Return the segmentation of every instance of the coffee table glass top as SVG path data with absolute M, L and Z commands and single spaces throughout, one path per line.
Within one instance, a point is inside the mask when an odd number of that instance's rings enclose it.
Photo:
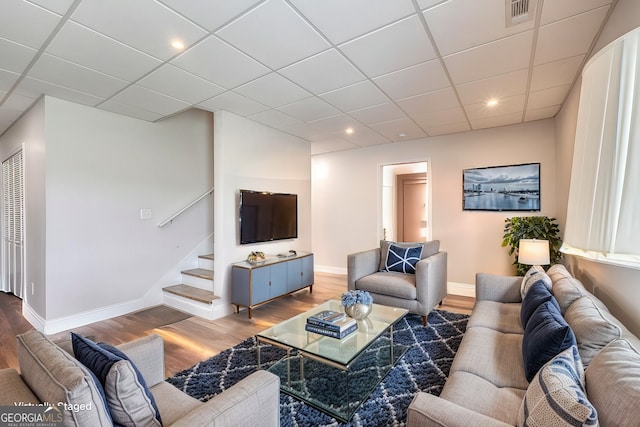
M 305 328 L 307 317 L 325 310 L 344 311 L 340 301 L 336 300 L 330 300 L 314 308 L 280 323 L 259 333 L 257 337 L 299 350 L 309 355 L 313 355 L 346 367 L 365 349 L 391 326 L 407 314 L 409 310 L 374 304 L 371 312 L 367 318 L 358 321 L 358 330 L 342 339 L 338 339 L 307 332 Z

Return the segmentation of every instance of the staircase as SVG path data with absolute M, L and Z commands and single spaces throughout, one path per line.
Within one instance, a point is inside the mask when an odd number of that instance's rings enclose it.
M 214 258 L 213 254 L 207 254 L 198 256 L 198 268 L 190 269 L 181 271 L 182 283 L 169 286 L 163 288 L 163 303 L 169 306 L 188 313 L 209 319 L 214 319 L 214 312 L 217 304 L 223 301 L 213 293 L 213 264 Z

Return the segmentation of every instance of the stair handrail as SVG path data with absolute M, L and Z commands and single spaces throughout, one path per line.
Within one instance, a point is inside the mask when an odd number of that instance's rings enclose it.
M 206 192 L 201 195 L 177 212 L 164 221 L 157 224 L 160 228 L 168 224 L 173 222 L 177 217 L 186 211 L 208 195 L 212 195 L 214 191 L 213 187 Z

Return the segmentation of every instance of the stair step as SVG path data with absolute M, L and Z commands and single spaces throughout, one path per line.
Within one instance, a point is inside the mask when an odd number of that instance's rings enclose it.
M 180 273 L 184 274 L 204 279 L 213 280 L 213 271 L 208 269 L 200 268 L 194 268 L 196 269 L 184 270 Z
M 214 254 L 207 254 L 203 255 L 199 255 L 198 257 L 204 259 L 205 259 L 213 261 L 214 259 Z
M 163 288 L 163 291 L 186 298 L 190 299 L 207 304 L 212 304 L 213 301 L 220 298 L 217 296 L 215 296 L 213 292 L 192 286 L 183 284 L 177 284 L 179 285 L 174 285 Z

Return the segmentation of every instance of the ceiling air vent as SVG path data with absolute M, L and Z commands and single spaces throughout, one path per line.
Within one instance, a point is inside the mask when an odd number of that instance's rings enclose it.
M 519 24 L 527 21 L 533 18 L 536 0 L 505 0 L 506 18 L 506 25 L 507 27 Z

